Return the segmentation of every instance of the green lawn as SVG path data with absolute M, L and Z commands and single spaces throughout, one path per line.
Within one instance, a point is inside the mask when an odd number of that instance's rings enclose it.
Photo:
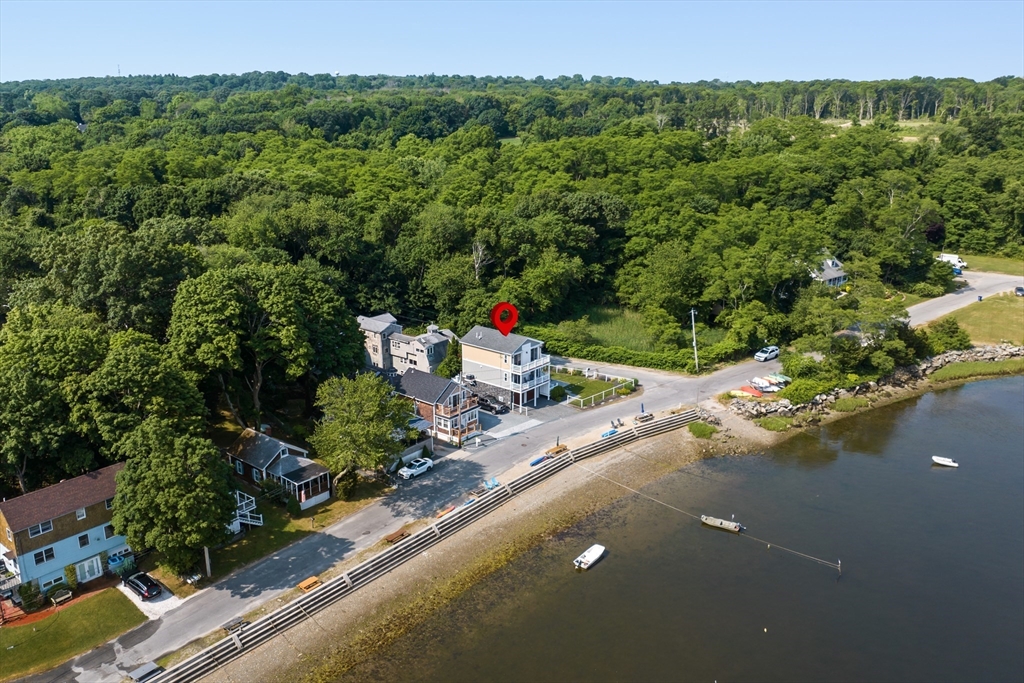
M 968 265 L 969 271 L 977 271 L 994 272 L 1020 276 L 1024 276 L 1024 260 L 1007 258 L 998 256 L 990 256 L 970 255 L 961 253 L 960 256 Z
M 1006 340 L 1019 344 L 1024 343 L 1024 297 L 1018 297 L 1010 293 L 987 297 L 983 301 L 973 303 L 948 316 L 956 319 L 961 328 L 968 332 L 973 342 L 980 344 L 996 344 Z
M 296 518 L 291 518 L 283 507 L 261 500 L 257 503 L 256 513 L 263 515 L 264 526 L 251 528 L 240 540 L 223 547 L 211 550 L 211 563 L 214 581 L 243 566 L 258 560 L 310 534 L 315 530 L 320 530 L 366 506 L 381 496 L 385 487 L 381 482 L 362 480 L 357 486 L 349 500 L 340 500 L 336 498 L 303 512 Z M 196 588 L 183 583 L 178 577 L 158 566 L 159 558 L 154 558 L 153 562 L 145 563 L 141 569 L 149 571 L 176 595 L 183 597 L 195 592 Z M 252 487 L 243 489 L 254 496 L 259 494 Z
M 612 389 L 616 384 L 597 379 L 588 379 L 580 375 L 569 375 L 565 373 L 560 373 L 556 371 L 552 375 L 553 378 L 568 383 L 565 387 L 567 392 L 579 398 L 584 400 L 584 402 L 592 396 L 598 395 L 598 401 L 602 392 Z M 611 398 L 610 393 L 605 399 Z M 570 405 L 579 405 L 575 402 Z
M 110 588 L 59 610 L 45 619 L 21 626 L 14 623 L 0 628 L 0 680 L 6 681 L 52 668 L 77 655 L 100 645 L 146 621 L 146 617 L 117 588 Z
M 612 307 L 594 307 L 587 312 L 591 325 L 589 330 L 596 343 L 603 346 L 617 346 L 636 351 L 654 351 L 654 345 L 644 329 L 641 314 L 634 311 Z
M 770 416 L 756 419 L 753 421 L 763 428 L 770 431 L 780 432 L 788 430 L 793 423 L 793 418 L 785 417 Z

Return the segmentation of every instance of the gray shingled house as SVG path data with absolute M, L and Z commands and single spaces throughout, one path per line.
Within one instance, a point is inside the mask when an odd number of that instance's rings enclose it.
M 256 485 L 268 478 L 281 484 L 286 492 L 298 500 L 302 510 L 326 501 L 331 495 L 331 477 L 328 469 L 310 459 L 306 450 L 248 428 L 238 438 L 228 450 L 229 460 L 238 476 Z
M 451 380 L 414 369 L 410 369 L 403 374 L 393 377 L 391 381 L 397 393 L 413 400 L 415 414 L 430 424 L 429 432 L 434 437 L 455 444 L 480 432 L 479 413 L 477 400 L 466 388 Z

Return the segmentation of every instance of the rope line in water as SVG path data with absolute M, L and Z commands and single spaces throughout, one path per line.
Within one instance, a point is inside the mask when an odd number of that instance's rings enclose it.
M 572 464 L 595 476 L 606 480 L 644 498 L 694 519 L 700 522 L 700 516 L 694 514 L 664 502 L 590 469 L 579 463 Z M 841 571 L 841 564 L 834 563 L 791 549 L 776 544 L 772 544 L 762 539 L 744 533 L 739 536 L 764 544 L 770 549 L 773 545 L 778 549 L 792 554 Z

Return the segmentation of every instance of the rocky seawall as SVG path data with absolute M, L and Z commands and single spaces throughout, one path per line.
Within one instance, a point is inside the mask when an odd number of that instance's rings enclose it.
M 846 389 L 834 389 L 830 392 L 819 394 L 806 403 L 795 404 L 786 399 L 757 401 L 735 398 L 728 403 L 730 410 L 748 418 L 756 418 L 772 416 L 791 417 L 806 413 L 825 414 L 831 412 L 830 407 L 839 399 L 866 395 L 888 387 L 913 389 L 919 381 L 950 363 L 987 361 L 992 362 L 1024 357 L 1024 346 L 1004 345 L 976 347 L 966 350 L 954 350 L 924 360 L 917 365 L 897 368 L 893 374 L 874 382 L 868 382 Z

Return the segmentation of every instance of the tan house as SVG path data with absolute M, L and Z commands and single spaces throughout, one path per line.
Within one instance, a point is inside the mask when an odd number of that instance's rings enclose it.
M 396 372 L 400 374 L 412 368 L 425 372 L 433 373 L 446 356 L 449 342 L 456 337 L 450 330 L 438 328 L 435 324 L 428 326 L 426 333 L 414 336 L 404 334 L 403 329 L 392 315 L 386 313 L 371 317 L 359 316 L 357 320 L 365 337 L 366 363 L 369 368 L 387 373 Z
M 471 375 L 479 385 L 488 385 L 477 391 L 492 394 L 503 401 L 514 406 L 529 404 L 536 405 L 537 398 L 549 396 L 549 378 L 550 356 L 543 353 L 543 341 L 515 334 L 504 335 L 492 328 L 476 326 L 460 339 L 462 358 L 462 377 L 467 379 Z
M 4 588 L 34 581 L 42 591 L 65 582 L 65 567 L 73 566 L 79 583 L 99 578 L 107 568 L 103 566 L 101 553 L 111 557 L 130 553 L 125 537 L 115 534 L 112 522 L 116 474 L 124 467 L 123 462 L 0 502 L 0 552 L 3 568 L 12 576 L 2 583 Z
M 477 399 L 468 389 L 451 380 L 413 369 L 391 379 L 397 393 L 413 400 L 415 414 L 430 425 L 428 430 L 431 436 L 456 444 L 481 432 Z

